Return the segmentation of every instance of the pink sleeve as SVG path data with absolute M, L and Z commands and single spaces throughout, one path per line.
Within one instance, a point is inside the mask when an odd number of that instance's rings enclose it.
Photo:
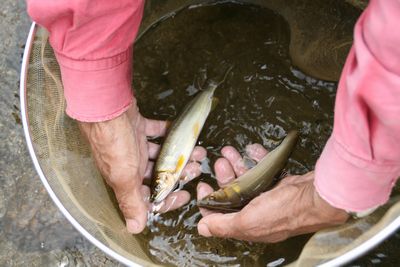
M 65 97 L 67 104 L 67 114 L 71 117 L 81 121 L 95 122 L 111 119 L 121 114 L 128 108 L 132 101 L 131 79 L 132 53 L 132 44 L 136 36 L 142 16 L 144 0 L 119 0 L 115 1 L 103 0 L 27 0 L 29 15 L 39 24 L 45 27 L 50 33 L 50 42 L 55 52 L 56 57 L 60 65 Z
M 333 206 L 350 211 L 363 211 L 385 203 L 388 199 L 395 182 L 400 175 L 400 28 L 400 0 L 371 0 L 369 5 L 356 24 L 354 36 L 354 43 L 346 62 L 340 81 L 336 99 L 334 126 L 333 132 L 324 149 L 317 163 L 315 171 L 315 185 L 320 195 Z

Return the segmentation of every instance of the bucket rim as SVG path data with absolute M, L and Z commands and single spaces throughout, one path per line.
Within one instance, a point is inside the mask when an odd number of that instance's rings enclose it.
M 106 254 L 121 263 L 127 266 L 138 267 L 142 266 L 121 255 L 98 240 L 83 227 L 79 223 L 69 212 L 63 205 L 52 189 L 45 176 L 42 170 L 33 147 L 28 121 L 26 100 L 27 94 L 27 90 L 26 86 L 29 61 L 34 38 L 37 30 L 37 26 L 36 22 L 32 22 L 27 40 L 26 42 L 22 61 L 20 77 L 20 98 L 21 116 L 27 147 L 34 166 L 47 192 L 50 196 L 52 200 L 67 220 L 72 224 L 74 228 L 94 245 Z
M 324 267 L 335 266 L 340 266 L 358 258 L 372 249 L 378 245 L 382 242 L 393 233 L 400 227 L 400 216 L 399 216 L 384 228 L 375 235 L 365 241 L 355 248 L 345 253 L 340 256 L 330 260 L 318 266 Z

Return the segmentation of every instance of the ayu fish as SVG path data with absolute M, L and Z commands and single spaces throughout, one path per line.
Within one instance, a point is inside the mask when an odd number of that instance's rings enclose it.
M 224 78 L 219 83 L 209 80 L 206 88 L 199 93 L 187 104 L 178 118 L 173 123 L 162 146 L 160 153 L 156 162 L 154 172 L 155 176 L 153 179 L 151 201 L 155 203 L 159 203 L 165 199 L 169 193 L 173 191 L 178 185 L 185 183 L 186 177 L 180 179 L 183 169 L 187 163 L 196 143 L 205 122 L 210 112 L 217 103 L 217 99 L 213 96 L 216 89 L 225 79 L 231 68 L 229 68 L 225 74 Z
M 280 145 L 270 152 L 254 167 L 249 170 L 241 176 L 227 185 L 227 186 L 216 191 L 198 201 L 197 205 L 200 207 L 225 212 L 232 212 L 237 211 L 244 207 L 251 200 L 266 190 L 272 183 L 274 179 L 283 169 L 297 142 L 298 136 L 298 132 L 294 130 L 289 132 Z

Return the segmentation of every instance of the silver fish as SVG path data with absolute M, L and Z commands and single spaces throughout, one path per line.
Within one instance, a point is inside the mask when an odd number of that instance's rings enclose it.
M 157 203 L 163 201 L 167 196 L 179 183 L 183 169 L 187 163 L 196 143 L 200 133 L 209 114 L 216 102 L 213 96 L 216 89 L 225 79 L 231 68 L 229 68 L 221 82 L 217 83 L 211 80 L 208 83 L 207 88 L 199 93 L 187 104 L 178 118 L 173 123 L 162 146 L 160 153 L 155 166 L 154 172 L 155 176 L 153 179 L 151 201 Z

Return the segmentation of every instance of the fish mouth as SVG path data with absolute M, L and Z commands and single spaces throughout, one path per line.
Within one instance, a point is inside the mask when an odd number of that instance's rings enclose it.
M 180 183 L 178 182 L 171 186 L 165 186 L 162 188 L 160 188 L 153 193 L 150 198 L 151 202 L 153 203 L 157 203 L 161 202 L 171 193 L 179 190 L 180 186 Z
M 172 187 L 166 187 L 160 190 L 159 190 L 153 194 L 152 194 L 151 198 L 151 202 L 154 203 L 158 203 L 163 201 L 168 195 L 172 190 Z
M 168 172 L 162 172 L 157 174 L 156 183 L 156 185 L 152 194 L 149 200 L 153 203 L 158 203 L 163 201 L 168 195 L 168 194 L 172 192 L 175 186 L 176 182 L 174 182 L 174 175 Z

